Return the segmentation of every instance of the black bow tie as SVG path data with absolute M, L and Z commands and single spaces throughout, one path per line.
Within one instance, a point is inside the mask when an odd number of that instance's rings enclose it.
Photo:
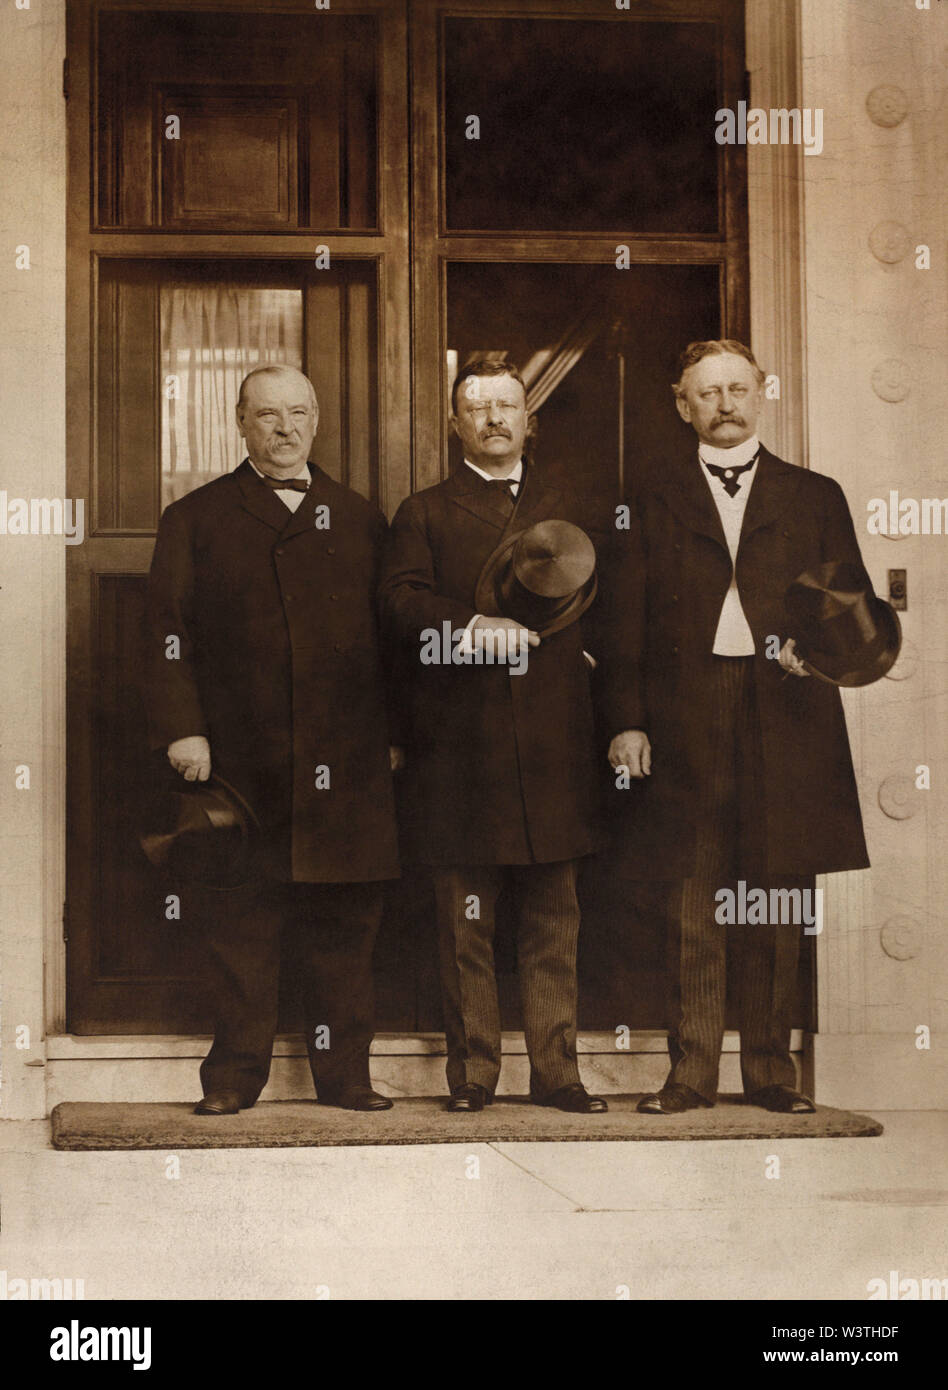
M 757 455 L 749 462 L 739 466 L 720 466 L 702 460 L 704 467 L 714 476 L 720 480 L 729 496 L 734 497 L 740 488 L 740 475 L 752 468 L 757 461 Z
M 262 480 L 266 486 L 274 490 L 291 490 L 305 493 L 310 485 L 308 481 L 300 477 L 283 480 L 267 475 L 262 475 Z

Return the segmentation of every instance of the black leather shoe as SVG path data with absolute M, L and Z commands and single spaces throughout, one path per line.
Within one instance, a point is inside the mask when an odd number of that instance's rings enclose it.
M 329 1092 L 324 1091 L 318 1095 L 319 1103 L 355 1111 L 383 1111 L 393 1108 L 393 1102 L 388 1098 L 376 1092 L 369 1086 L 360 1085 Z
M 798 1114 L 815 1112 L 815 1105 L 813 1101 L 790 1087 L 782 1085 L 772 1085 L 754 1093 L 746 1098 L 748 1104 L 759 1106 L 773 1112 Z
M 702 1096 L 691 1088 L 681 1083 L 666 1083 L 660 1092 L 644 1096 L 636 1108 L 639 1113 L 664 1115 L 682 1113 L 695 1108 L 712 1108 L 713 1103 Z
M 484 1087 L 477 1083 L 467 1083 L 454 1089 L 445 1109 L 452 1112 L 478 1112 L 493 1102 L 493 1097 Z
M 558 1089 L 544 1099 L 535 1099 L 536 1104 L 557 1108 L 564 1112 L 581 1114 L 602 1113 L 608 1110 L 607 1102 L 602 1097 L 590 1095 L 581 1083 L 572 1083 Z
M 193 1113 L 200 1115 L 222 1115 L 237 1114 L 241 1108 L 248 1108 L 236 1091 L 225 1090 L 208 1093 L 194 1108 Z

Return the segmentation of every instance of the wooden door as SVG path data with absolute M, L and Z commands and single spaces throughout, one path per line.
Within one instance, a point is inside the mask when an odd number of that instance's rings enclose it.
M 69 459 L 71 496 L 88 498 L 86 543 L 69 549 L 68 1026 L 74 1033 L 203 1032 L 209 1026 L 187 926 L 165 918 L 166 885 L 144 860 L 134 834 L 146 778 L 138 675 L 145 582 L 161 507 L 239 459 L 230 420 L 236 380 L 256 360 L 292 360 L 314 377 L 321 402 L 315 461 L 392 512 L 407 492 L 440 480 L 453 462 L 446 426 L 450 372 L 474 352 L 503 349 L 530 369 L 538 423 L 537 458 L 611 503 L 633 490 L 642 461 L 666 448 L 681 422 L 660 409 L 679 347 L 691 337 L 747 333 L 746 176 L 741 149 L 715 146 L 713 113 L 744 91 L 742 0 L 662 0 L 626 13 L 594 0 L 334 0 L 328 12 L 304 0 L 253 0 L 227 10 L 213 0 L 69 0 Z M 585 870 L 581 1021 L 586 1028 L 659 1026 L 661 925 L 654 893 L 633 901 L 594 863 Z M 376 957 L 380 1030 L 433 1031 L 441 1022 L 430 892 L 423 876 L 409 875 L 392 892 Z M 501 916 L 498 948 L 505 1027 L 519 1026 L 513 942 Z
M 459 366 L 484 352 L 505 354 L 524 371 L 536 431 L 533 448 L 539 467 L 569 480 L 610 510 L 633 494 L 645 468 L 690 434 L 674 410 L 670 387 L 681 348 L 698 338 L 733 336 L 746 341 L 750 330 L 744 149 L 715 143 L 715 112 L 745 96 L 744 0 L 659 0 L 625 10 L 587 0 L 415 0 L 412 7 L 413 253 L 415 422 L 414 485 L 435 484 L 461 461 L 446 427 L 451 381 Z M 588 1030 L 663 1026 L 664 892 L 657 886 L 616 883 L 605 860 L 591 860 L 583 867 L 580 948 L 580 1025 Z M 503 926 L 498 944 L 504 1027 L 519 1028 L 514 944 Z M 809 950 L 801 981 L 799 1023 L 810 1024 Z
M 216 3 L 71 0 L 68 6 L 69 104 L 68 438 L 70 495 L 87 498 L 87 539 L 68 555 L 68 1028 L 77 1033 L 205 1032 L 209 1025 L 186 921 L 166 918 L 167 886 L 147 863 L 135 839 L 146 780 L 139 674 L 145 582 L 162 506 L 240 460 L 232 419 L 235 387 L 243 371 L 263 360 L 301 365 L 315 381 L 322 409 L 313 458 L 330 473 L 390 509 L 409 488 L 410 432 L 408 359 L 407 28 L 404 2 L 336 0 L 328 12 L 307 0 L 254 0 L 227 11 Z

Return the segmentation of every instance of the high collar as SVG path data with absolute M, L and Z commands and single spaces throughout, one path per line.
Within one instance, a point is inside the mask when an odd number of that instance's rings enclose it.
M 304 461 L 297 473 L 286 479 L 287 482 L 297 479 L 304 479 L 309 483 L 311 475 L 308 464 Z M 265 475 L 248 457 L 247 461 L 255 473 L 262 479 L 266 476 L 274 477 L 271 475 Z M 276 481 L 282 481 L 278 479 L 273 479 Z
M 698 449 L 698 455 L 701 462 L 723 467 L 741 467 L 754 459 L 760 449 L 760 441 L 756 434 L 743 442 L 731 448 L 721 448 L 701 442 Z
M 519 483 L 523 474 L 523 462 L 522 457 L 507 475 L 498 475 L 490 474 L 473 463 L 465 457 L 464 464 L 485 481 L 503 481 L 511 483 Z

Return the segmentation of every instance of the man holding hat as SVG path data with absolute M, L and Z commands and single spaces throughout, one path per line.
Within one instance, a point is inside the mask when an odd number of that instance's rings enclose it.
M 149 583 L 147 661 L 144 686 L 152 748 L 165 750 L 178 778 L 172 813 L 142 842 L 151 860 L 204 886 L 197 929 L 210 959 L 210 991 L 216 1015 L 214 1044 L 200 1071 L 205 1095 L 197 1114 L 230 1114 L 252 1106 L 267 1080 L 277 1022 L 281 939 L 291 948 L 300 985 L 309 1059 L 320 1102 L 362 1111 L 391 1108 L 369 1085 L 369 1049 L 373 1034 L 372 954 L 382 908 L 382 882 L 399 874 L 392 780 L 375 598 L 378 564 L 387 524 L 378 509 L 307 461 L 319 418 L 314 387 L 302 373 L 284 365 L 252 370 L 241 385 L 236 419 L 249 455 L 234 472 L 215 479 L 169 506 L 161 518 Z
M 403 833 L 408 856 L 432 869 L 436 903 L 447 1050 L 448 1110 L 477 1112 L 492 1101 L 501 1067 L 501 1035 L 493 952 L 495 905 L 502 890 L 511 893 L 516 917 L 519 977 L 533 1100 L 575 1113 L 604 1112 L 606 1101 L 588 1094 L 580 1081 L 576 1050 L 577 859 L 595 849 L 596 775 L 589 671 L 579 619 L 596 594 L 595 555 L 578 501 L 522 458 L 528 422 L 524 383 L 510 364 L 481 359 L 463 368 L 452 389 L 452 426 L 464 446 L 464 463 L 452 477 L 405 500 L 393 522 L 380 592 L 384 620 L 397 642 L 404 667 L 409 733 L 404 774 Z M 442 632 L 441 661 L 432 659 L 432 644 Z
M 843 492 L 834 480 L 779 460 L 760 443 L 756 432 L 765 378 L 749 349 L 733 339 L 692 343 L 683 354 L 674 391 L 679 414 L 698 434 L 698 447 L 663 463 L 644 481 L 622 577 L 610 594 L 612 636 L 604 661 L 613 668 L 604 684 L 614 769 L 619 861 L 629 877 L 669 881 L 672 905 L 668 960 L 670 1073 L 663 1089 L 639 1103 L 645 1113 L 667 1114 L 715 1104 L 725 1019 L 726 926 L 717 910 L 720 891 L 743 881 L 747 890 L 812 890 L 812 875 L 866 867 L 868 862 L 844 716 L 837 683 L 860 684 L 884 675 L 898 651 L 898 626 L 891 609 L 872 594 Z M 742 1079 L 747 1100 L 771 1110 L 798 1114 L 814 1107 L 798 1090 L 789 1048 L 801 926 L 782 919 L 735 924 L 737 1006 L 740 1022 Z

